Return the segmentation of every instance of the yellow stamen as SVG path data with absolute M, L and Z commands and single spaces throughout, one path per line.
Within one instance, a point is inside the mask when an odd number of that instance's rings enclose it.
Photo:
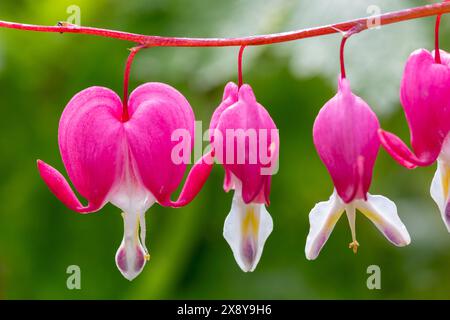
M 140 217 L 138 214 L 137 218 L 137 222 L 135 232 L 135 241 L 138 242 L 139 240 L 139 233 L 140 221 Z
M 349 244 L 349 248 L 353 250 L 354 254 L 357 254 L 358 249 L 359 245 L 358 241 L 355 240 Z
M 353 204 L 349 204 L 346 208 L 347 216 L 349 223 L 349 224 L 351 231 L 352 241 L 349 245 L 349 248 L 353 250 L 354 254 L 356 254 L 359 246 L 358 240 L 357 242 L 356 237 L 356 230 L 355 226 L 356 214 L 356 209 L 354 205 Z

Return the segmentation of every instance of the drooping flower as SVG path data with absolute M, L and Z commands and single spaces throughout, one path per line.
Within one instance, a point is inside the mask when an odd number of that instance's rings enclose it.
M 348 81 L 344 78 L 340 78 L 338 93 L 322 107 L 314 123 L 313 132 L 314 143 L 320 158 L 324 163 L 330 174 L 334 184 L 335 190 L 328 201 L 318 203 L 309 213 L 310 229 L 306 244 L 305 251 L 307 259 L 316 259 L 338 220 L 345 210 L 350 225 L 352 240 L 349 246 L 356 253 L 359 244 L 356 239 L 355 222 L 357 209 L 371 220 L 390 242 L 397 246 L 404 246 L 410 243 L 410 237 L 405 227 L 398 216 L 395 204 L 384 196 L 368 194 L 371 182 L 373 170 L 380 144 L 377 134 L 379 123 L 375 114 L 363 100 L 352 93 Z
M 279 141 L 277 128 L 266 109 L 257 102 L 251 87 L 245 84 L 240 87 L 231 82 L 226 85 L 222 102 L 214 113 L 210 124 L 211 142 L 216 160 L 223 165 L 225 172 L 224 187 L 225 191 L 235 189 L 231 210 L 225 221 L 223 235 L 230 246 L 237 263 L 244 272 L 253 271 L 259 262 L 265 242 L 273 229 L 273 221 L 266 209 L 269 202 L 271 175 L 275 173 L 278 159 Z
M 437 204 L 440 210 L 442 218 L 450 233 L 450 216 L 449 193 L 450 171 L 450 146 L 449 142 L 450 120 L 450 54 L 440 49 L 440 63 L 435 60 L 435 51 L 430 52 L 424 49 L 414 51 L 407 61 L 401 85 L 400 98 L 410 130 L 412 151 L 407 146 L 400 138 L 393 134 L 380 129 L 379 134 L 382 145 L 391 156 L 400 164 L 410 169 L 420 166 L 429 166 L 438 160 L 438 166 L 431 185 L 431 196 Z
M 186 141 L 187 150 L 191 151 L 194 131 L 194 114 L 187 100 L 174 88 L 162 83 L 147 83 L 137 88 L 130 96 L 128 102 L 129 119 L 124 121 L 122 117 L 122 102 L 116 93 L 104 87 L 92 87 L 84 90 L 73 97 L 64 110 L 59 123 L 58 141 L 62 159 L 69 177 L 77 191 L 89 202 L 84 206 L 77 198 L 65 178 L 55 169 L 38 159 L 38 168 L 42 178 L 56 197 L 70 209 L 82 213 L 97 212 L 108 202 L 123 210 L 124 236 L 115 258 L 117 266 L 122 274 L 129 280 L 135 278 L 142 270 L 149 256 L 145 243 L 146 228 L 145 223 L 145 212 L 156 202 L 163 205 L 186 204 L 193 199 L 204 183 L 205 171 L 209 170 L 208 166 L 196 165 L 187 180 L 177 203 L 171 201 L 170 196 L 179 185 L 183 177 L 186 167 L 186 163 L 175 163 L 172 158 L 172 148 L 179 143 L 170 139 L 174 130 L 182 129 L 189 132 L 191 139 Z

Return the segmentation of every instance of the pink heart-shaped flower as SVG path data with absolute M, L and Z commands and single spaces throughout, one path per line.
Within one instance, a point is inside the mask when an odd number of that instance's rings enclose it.
M 209 175 L 212 165 L 201 161 L 194 166 L 187 179 L 178 201 L 172 202 L 169 196 L 177 189 L 183 178 L 187 163 L 173 160 L 173 151 L 176 146 L 186 152 L 189 160 L 194 138 L 194 116 L 191 106 L 181 93 L 166 84 L 158 83 L 145 83 L 132 92 L 128 101 L 129 117 L 128 121 L 122 121 L 123 105 L 117 94 L 109 89 L 101 87 L 92 87 L 84 90 L 73 97 L 66 107 L 60 120 L 58 140 L 63 162 L 71 180 L 77 191 L 89 202 L 85 206 L 79 201 L 66 180 L 57 170 L 42 161 L 38 160 L 38 168 L 42 178 L 57 198 L 69 208 L 81 213 L 87 213 L 97 211 L 109 201 L 124 212 L 125 233 L 124 238 L 116 256 L 116 262 L 123 275 L 131 280 L 140 273 L 148 257 L 148 253 L 145 244 L 145 213 L 154 202 L 170 206 L 180 206 L 189 203 L 199 191 Z M 172 135 L 180 129 L 184 134 L 184 140 L 178 141 Z M 140 227 L 141 231 L 140 242 L 137 236 Z

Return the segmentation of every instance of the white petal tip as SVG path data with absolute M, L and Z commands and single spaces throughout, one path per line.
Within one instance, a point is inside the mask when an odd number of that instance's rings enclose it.
M 357 208 L 372 221 L 375 225 L 392 244 L 398 247 L 403 247 L 410 244 L 411 240 L 410 236 L 405 226 L 398 215 L 396 205 L 392 201 L 385 197 L 378 195 L 374 195 L 368 194 L 368 201 L 358 201 Z
M 308 254 L 309 253 L 305 253 L 305 256 L 307 260 L 312 261 L 317 259 L 318 255 L 314 255 L 310 253 Z
M 410 244 L 411 242 L 411 240 L 410 239 L 397 243 L 393 243 L 395 246 L 400 247 L 404 247 Z
M 258 244 L 251 238 L 241 240 L 238 244 L 234 241 L 234 237 L 230 237 L 229 232 L 224 232 L 224 237 L 230 246 L 233 252 L 234 257 L 238 265 L 243 272 L 253 272 L 256 268 L 258 264 L 262 254 L 264 243 Z
M 125 278 L 129 281 L 131 282 L 133 280 L 140 274 L 140 272 L 138 273 L 125 273 L 121 271 L 123 270 L 119 270 L 124 277 Z
M 328 201 L 320 202 L 316 204 L 309 214 L 310 229 L 307 238 L 305 248 L 305 255 L 307 260 L 316 260 L 329 237 L 335 225 L 342 214 L 344 209 L 342 202 L 334 192 Z
M 317 259 L 321 250 L 321 249 L 324 244 L 324 242 L 322 243 L 321 244 L 316 241 L 315 242 L 309 234 L 308 236 L 305 248 L 305 256 L 307 260 L 312 261 Z
M 251 272 L 252 272 L 256 269 L 255 268 L 251 266 L 249 267 L 241 267 L 240 265 L 240 269 L 244 272 L 246 273 Z
M 406 227 L 403 226 L 396 229 L 392 227 L 388 229 L 389 228 L 384 229 L 383 233 L 389 241 L 393 244 L 398 247 L 403 247 L 408 245 L 411 243 L 411 239 Z
M 145 253 L 143 249 L 138 246 L 131 250 L 131 248 L 127 248 L 122 244 L 119 248 L 116 254 L 115 258 L 117 267 L 121 273 L 127 280 L 131 281 L 137 277 L 142 271 L 146 263 L 149 259 L 149 255 Z
M 255 203 L 245 204 L 242 199 L 239 192 L 235 192 L 231 210 L 224 223 L 223 235 L 232 250 L 235 260 L 243 272 L 253 272 L 256 268 L 260 260 L 265 243 L 273 228 L 273 222 L 271 217 L 264 205 Z

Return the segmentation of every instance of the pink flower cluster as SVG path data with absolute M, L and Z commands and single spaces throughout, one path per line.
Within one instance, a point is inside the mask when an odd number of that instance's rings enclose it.
M 124 222 L 124 237 L 116 255 L 116 265 L 127 279 L 132 280 L 141 272 L 149 256 L 145 243 L 146 228 L 145 223 L 145 213 L 155 203 L 165 206 L 178 207 L 186 205 L 193 200 L 207 179 L 213 165 L 212 156 L 220 151 L 224 158 L 236 157 L 238 153 L 234 148 L 224 148 L 218 151 L 213 138 L 229 129 L 248 131 L 254 129 L 258 149 L 260 131 L 277 129 L 275 124 L 264 107 L 258 103 L 249 84 L 239 87 L 233 83 L 227 84 L 222 102 L 213 115 L 211 122 L 211 150 L 192 167 L 177 201 L 171 201 L 170 196 L 181 184 L 187 164 L 173 161 L 172 150 L 181 143 L 173 140 L 172 133 L 181 129 L 190 133 L 191 139 L 181 141 L 184 146 L 183 150 L 191 151 L 194 139 L 194 113 L 189 103 L 180 92 L 168 85 L 160 83 L 145 83 L 132 92 L 128 100 L 128 118 L 122 117 L 123 104 L 117 94 L 109 89 L 101 87 L 91 87 L 75 95 L 65 108 L 59 124 L 58 142 L 63 162 L 69 177 L 77 191 L 87 200 L 86 206 L 80 202 L 64 177 L 55 169 L 39 159 L 38 168 L 42 178 L 56 197 L 70 209 L 82 213 L 96 212 L 109 202 L 121 209 Z M 272 220 L 265 207 L 269 202 L 271 173 L 265 173 L 263 168 L 271 168 L 278 157 L 278 139 L 269 140 L 270 162 L 262 161 L 256 149 L 256 162 L 250 162 L 253 151 L 248 140 L 243 145 L 246 149 L 244 162 L 223 162 L 225 173 L 224 190 L 235 189 L 232 208 L 224 224 L 224 236 L 229 243 L 238 264 L 245 271 L 253 271 L 260 258 L 264 244 L 272 229 Z
M 231 249 L 238 266 L 245 272 L 254 271 L 260 259 L 266 241 L 273 229 L 273 221 L 267 210 L 272 175 L 276 173 L 279 151 L 279 138 L 277 128 L 269 113 L 257 100 L 250 85 L 241 83 L 242 74 L 238 85 L 231 82 L 226 85 L 221 103 L 214 112 L 210 124 L 210 150 L 192 166 L 177 200 L 172 200 L 171 195 L 181 186 L 186 169 L 186 162 L 173 160 L 174 150 L 179 150 L 183 159 L 190 158 L 194 142 L 194 112 L 185 97 L 171 86 L 160 83 L 147 83 L 140 86 L 122 101 L 116 93 L 104 87 L 92 87 L 84 90 L 74 96 L 63 111 L 59 124 L 58 141 L 63 163 L 74 188 L 87 200 L 87 204 L 82 204 L 63 175 L 43 161 L 38 160 L 38 167 L 41 177 L 56 197 L 70 209 L 82 213 L 97 212 L 108 202 L 121 209 L 124 222 L 124 235 L 115 257 L 117 267 L 127 279 L 132 280 L 141 272 L 150 257 L 145 241 L 146 234 L 145 213 L 155 203 L 169 207 L 180 207 L 189 204 L 197 195 L 208 178 L 216 160 L 225 170 L 224 191 L 234 190 L 231 210 L 225 220 L 223 234 Z M 401 101 L 411 133 L 412 151 L 395 135 L 381 129 L 376 115 L 364 100 L 352 93 L 349 82 L 346 78 L 343 59 L 344 36 L 341 48 L 341 74 L 336 95 L 323 106 L 314 123 L 313 140 L 319 156 L 329 172 L 334 185 L 334 191 L 328 201 L 317 203 L 309 215 L 310 229 L 306 242 L 305 252 L 307 259 L 316 259 L 340 217 L 345 212 L 349 222 L 352 238 L 349 247 L 356 253 L 358 246 L 355 223 L 357 210 L 369 218 L 385 237 L 396 246 L 407 246 L 412 239 L 399 217 L 396 205 L 385 196 L 369 194 L 375 161 L 381 144 L 398 163 L 408 168 L 430 165 L 437 161 L 438 168 L 431 186 L 431 195 L 438 205 L 445 224 L 450 231 L 450 85 L 450 55 L 443 50 L 431 52 L 423 49 L 413 52 L 406 63 L 400 91 Z M 188 132 L 188 138 L 178 142 L 173 137 L 174 131 Z M 227 135 L 229 130 L 243 134 Z M 278 134 L 267 135 L 268 131 Z
M 398 215 L 396 205 L 386 197 L 368 194 L 372 178 L 372 172 L 380 145 L 399 163 L 409 169 L 433 164 L 437 159 L 438 167 L 431 186 L 431 195 L 439 207 L 444 222 L 450 232 L 449 184 L 450 180 L 450 146 L 449 139 L 450 123 L 448 119 L 450 115 L 450 55 L 441 50 L 439 60 L 434 52 L 421 49 L 412 53 L 406 64 L 400 91 L 401 102 L 410 128 L 412 151 L 395 135 L 381 129 L 376 115 L 362 99 L 351 92 L 348 80 L 344 77 L 339 80 L 339 90 L 335 97 L 328 101 L 320 111 L 314 124 L 313 137 L 318 154 L 328 170 L 334 183 L 335 190 L 328 201 L 318 203 L 309 214 L 310 228 L 305 250 L 306 257 L 311 260 L 317 257 L 341 215 L 346 212 L 352 235 L 352 242 L 348 245 L 356 253 L 359 244 L 356 238 L 355 226 L 356 210 L 364 213 L 390 242 L 397 246 L 404 246 L 410 243 L 410 235 Z

